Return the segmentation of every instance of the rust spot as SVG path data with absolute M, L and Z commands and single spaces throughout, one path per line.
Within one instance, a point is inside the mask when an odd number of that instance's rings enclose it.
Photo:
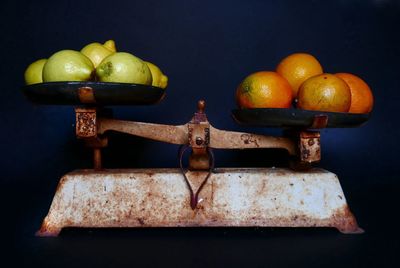
M 262 194 L 264 191 L 266 187 L 266 182 L 264 179 L 262 182 L 262 186 L 260 190 L 260 194 Z
M 302 151 L 302 159 L 308 159 L 310 156 L 310 150 L 306 149 L 305 149 L 303 150 Z
M 316 129 L 325 128 L 327 126 L 328 120 L 328 116 L 322 114 L 320 115 L 316 115 L 313 120 L 313 122 L 310 128 L 312 129 Z
M 310 139 L 309 138 L 308 143 L 309 146 L 313 146 L 315 142 L 314 139 Z
M 259 145 L 256 138 L 252 137 L 254 136 L 250 134 L 243 134 L 240 136 L 241 140 L 245 143 L 243 144 L 248 144 L 253 143 L 257 146 L 255 147 L 259 147 Z
M 211 200 L 210 201 L 212 205 L 214 202 L 214 181 L 211 181 Z
M 96 111 L 92 109 L 88 109 L 85 111 L 81 109 L 80 110 L 76 109 L 76 135 L 79 137 L 85 138 L 90 137 L 96 137 L 97 133 L 96 118 Z
M 137 217 L 137 221 L 138 221 L 140 225 L 144 225 L 145 224 L 144 219 L 139 217 L 138 219 Z
M 89 87 L 82 87 L 78 89 L 78 96 L 81 103 L 91 104 L 92 103 L 96 103 L 95 97 L 94 94 L 93 89 Z
M 67 178 L 66 176 L 63 176 L 60 180 L 56 188 L 56 192 L 62 191 L 60 190 L 64 187 L 65 181 L 66 183 Z
M 336 211 L 331 218 L 332 226 L 336 227 L 340 232 L 345 233 L 363 233 L 364 231 L 359 227 L 357 222 L 353 214 L 347 205 L 344 205 L 344 206 Z

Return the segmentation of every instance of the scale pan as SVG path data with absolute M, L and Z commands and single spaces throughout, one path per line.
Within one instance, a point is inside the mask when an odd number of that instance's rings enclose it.
M 155 104 L 161 101 L 165 95 L 165 89 L 151 86 L 138 84 L 120 83 L 88 82 L 47 82 L 45 83 L 41 83 L 29 85 L 22 87 L 22 91 L 28 98 L 31 101 L 38 104 L 61 105 L 80 105 L 84 104 L 89 105 L 146 105 Z
M 256 108 L 254 109 L 238 109 L 232 110 L 232 115 L 236 122 L 240 124 L 255 126 L 268 127 L 293 128 L 310 128 L 313 124 L 315 117 L 322 116 L 327 116 L 327 123 L 326 128 L 345 128 L 358 127 L 367 122 L 371 114 L 363 114 L 343 113 L 305 110 L 295 109 L 273 108 Z

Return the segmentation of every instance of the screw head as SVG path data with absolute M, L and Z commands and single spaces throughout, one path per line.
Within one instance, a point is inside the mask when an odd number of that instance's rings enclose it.
M 196 137 L 195 141 L 196 145 L 202 145 L 203 143 L 203 139 L 200 137 Z

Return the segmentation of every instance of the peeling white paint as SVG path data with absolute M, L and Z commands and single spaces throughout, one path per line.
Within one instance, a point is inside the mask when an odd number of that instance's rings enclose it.
M 336 226 L 343 223 L 356 223 L 351 213 L 345 213 L 348 209 L 344 195 L 336 175 L 321 169 L 314 169 L 307 173 L 278 168 L 263 168 L 241 169 L 229 168 L 231 169 L 221 169 L 211 175 L 199 196 L 198 210 L 191 210 L 189 203 L 189 193 L 183 177 L 178 169 L 109 170 L 101 172 L 87 171 L 76 171 L 64 176 L 60 183 L 49 212 L 45 219 L 41 230 L 42 234 L 55 234 L 65 227 L 116 227 L 163 226 Z M 197 174 L 205 176 L 206 172 Z M 187 176 L 195 176 L 193 172 Z

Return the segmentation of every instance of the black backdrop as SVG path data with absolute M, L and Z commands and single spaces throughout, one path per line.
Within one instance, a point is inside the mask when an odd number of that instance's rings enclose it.
M 1 150 L 1 194 L 3 209 L 2 226 L 12 243 L 2 243 L 10 259 L 26 265 L 102 265 L 112 267 L 125 263 L 162 264 L 175 260 L 182 265 L 227 265 L 248 263 L 307 265 L 393 265 L 396 261 L 394 253 L 399 247 L 395 205 L 399 184 L 397 180 L 399 169 L 395 153 L 400 149 L 397 143 L 399 132 L 396 113 L 399 99 L 400 4 L 397 0 L 279 1 L 151 1 L 61 1 L 3 1 L 0 10 L 1 55 L 0 73 L 2 80 L 0 100 Z M 69 230 L 59 239 L 38 239 L 33 236 L 49 206 L 60 176 L 74 169 L 91 167 L 91 155 L 74 136 L 74 115 L 72 107 L 36 106 L 26 100 L 20 90 L 23 83 L 23 73 L 28 64 L 39 58 L 44 58 L 61 49 L 80 49 L 89 42 L 103 42 L 114 38 L 118 51 L 127 51 L 159 65 L 170 78 L 166 97 L 159 105 L 143 107 L 114 107 L 114 114 L 116 118 L 168 124 L 186 123 L 190 119 L 199 99 L 206 99 L 208 118 L 216 128 L 246 131 L 276 135 L 281 130 L 243 127 L 236 124 L 229 114 L 235 106 L 233 95 L 235 88 L 246 75 L 259 70 L 273 70 L 282 57 L 295 52 L 307 52 L 317 56 L 326 72 L 351 72 L 363 77 L 374 91 L 375 105 L 372 117 L 366 125 L 353 129 L 331 129 L 322 131 L 323 167 L 338 174 L 352 210 L 367 233 L 361 236 L 343 236 L 333 230 L 247 229 L 176 229 L 108 231 Z M 104 153 L 106 168 L 177 167 L 177 146 L 116 134 L 111 137 L 110 146 Z M 280 165 L 279 161 L 267 150 L 245 151 L 216 151 L 217 167 Z

